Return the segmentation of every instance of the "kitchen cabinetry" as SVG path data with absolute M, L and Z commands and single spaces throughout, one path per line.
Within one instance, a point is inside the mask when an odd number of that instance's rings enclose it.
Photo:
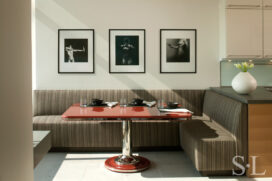
M 264 8 L 271 8 L 272 10 L 272 0 L 263 0 L 263 4 Z
M 227 21 L 226 19 L 227 25 L 227 54 L 228 58 L 238 57 L 241 58 L 261 58 L 263 53 L 262 48 L 262 10 L 242 9 L 227 9 Z
M 252 8 L 261 7 L 262 3 L 262 0 L 228 0 L 226 3 L 227 8 Z
M 226 44 L 227 42 L 226 49 L 227 58 L 272 58 L 272 0 L 228 0 L 226 3 L 226 37 L 227 35 Z
M 264 45 L 263 43 L 264 49 L 264 58 L 272 58 L 272 0 L 266 0 L 263 5 L 264 9 L 263 10 L 263 37 Z
M 247 120 L 248 144 L 244 144 L 243 146 L 248 148 L 247 171 L 246 173 L 248 177 L 272 177 L 272 111 L 272 94 L 265 89 L 261 87 L 259 87 L 253 92 L 249 95 L 245 95 L 237 94 L 232 88 L 228 87 L 220 87 L 218 88 L 211 88 L 211 90 L 217 92 L 217 93 L 248 105 L 247 106 L 247 110 L 244 109 L 242 114 L 247 115 Z
M 272 115 L 271 111 L 272 107 L 272 104 L 249 104 L 248 107 L 248 157 L 249 163 L 253 163 L 253 158 L 256 157 L 255 164 L 255 169 L 251 168 L 247 170 L 247 177 L 272 177 L 272 131 L 271 133 L 272 127 Z

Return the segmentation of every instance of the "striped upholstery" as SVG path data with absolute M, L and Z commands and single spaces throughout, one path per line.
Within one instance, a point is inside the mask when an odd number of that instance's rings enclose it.
M 202 111 L 204 95 L 205 90 L 34 90 L 33 97 L 33 109 L 34 116 L 45 115 L 60 115 L 70 106 L 74 103 L 80 102 L 80 97 L 87 97 L 87 99 L 98 98 L 108 101 L 119 101 L 121 97 L 123 97 L 130 101 L 134 98 L 137 97 L 150 101 L 153 100 L 164 99 L 164 101 L 176 101 L 180 103 L 189 110 L 193 111 L 195 115 L 202 116 Z
M 79 102 L 81 96 L 85 96 L 89 99 L 94 98 L 100 98 L 109 101 L 117 101 L 122 97 L 126 97 L 129 101 L 136 97 L 140 97 L 146 100 L 164 99 L 166 101 L 177 101 L 192 111 L 197 115 L 201 115 L 204 96 L 204 90 L 121 90 L 35 90 L 33 94 L 33 112 L 34 116 L 33 121 L 33 130 L 52 130 L 52 146 L 56 148 L 90 148 L 87 150 L 102 150 L 108 148 L 112 149 L 121 147 L 121 123 L 117 121 L 116 122 L 100 121 L 63 121 L 60 116 L 71 104 Z M 134 125 L 132 130 L 133 146 L 141 148 L 170 147 L 179 147 L 179 124 L 175 122 L 163 121 L 137 121 L 133 123 Z
M 245 156 L 245 164 L 247 161 L 248 135 L 247 130 L 248 132 L 247 115 L 247 104 L 244 104 L 240 102 L 224 96 L 220 95 L 219 94 L 212 91 L 207 91 L 205 97 L 204 106 L 203 110 L 205 114 L 209 115 L 210 119 L 215 121 L 231 132 L 236 141 L 237 150 L 237 154 L 240 155 Z
M 216 173 L 227 173 L 224 171 L 230 171 L 230 174 L 232 169 L 236 169 L 232 162 L 233 157 L 237 155 L 245 157 L 245 162 L 239 162 L 245 165 L 247 162 L 247 109 L 246 105 L 211 91 L 206 91 L 203 110 L 205 115 L 209 116 L 209 120 L 200 120 L 186 121 L 180 125 L 180 130 L 181 144 L 186 152 L 192 160 L 198 170 L 205 174 L 212 175 Z
M 69 147 L 74 148 L 78 147 L 82 148 L 86 147 L 95 149 L 98 148 L 121 148 L 121 121 L 63 121 L 60 115 L 56 116 L 52 115 L 50 116 L 35 116 L 33 119 L 33 126 L 34 130 L 51 130 L 52 134 L 52 147 Z M 179 140 L 178 136 L 179 131 L 178 127 L 178 123 L 172 123 L 168 121 L 157 121 L 155 125 L 153 122 L 147 121 L 140 121 L 136 122 L 133 122 L 132 136 L 133 142 L 133 147 L 160 147 L 164 146 L 169 147 L 179 147 Z
M 185 151 L 189 154 L 194 163 L 197 170 L 204 172 L 211 171 L 215 171 L 232 170 L 232 159 L 235 154 L 236 156 L 235 141 L 231 134 L 222 127 L 218 126 L 216 123 L 209 121 L 195 120 L 185 122 L 182 126 L 182 130 L 181 142 Z

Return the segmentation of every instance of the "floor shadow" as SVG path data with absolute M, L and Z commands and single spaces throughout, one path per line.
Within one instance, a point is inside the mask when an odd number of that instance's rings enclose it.
M 139 155 L 148 158 L 151 162 L 151 167 L 147 170 L 141 173 L 142 178 L 143 177 L 150 178 L 162 178 L 183 177 L 201 177 L 200 173 L 196 170 L 191 161 L 185 154 L 183 151 L 179 151 L 181 152 L 169 152 L 168 156 L 166 158 L 165 156 L 165 152 L 149 152 L 139 153 Z
M 52 181 L 57 173 L 66 157 L 67 154 L 61 153 L 55 153 L 53 154 L 47 154 L 43 159 L 37 166 L 34 170 L 34 181 Z
M 186 178 L 191 178 L 191 180 L 195 180 L 193 178 L 197 179 L 210 180 L 220 180 L 241 181 L 256 181 L 260 179 L 249 178 L 245 176 L 212 176 L 206 177 L 208 176 L 202 176 L 195 168 L 193 164 L 187 155 L 182 151 L 177 151 L 173 152 L 169 151 L 167 154 L 168 156 L 166 157 L 166 152 L 157 152 L 151 151 L 153 152 L 140 152 L 139 155 L 148 158 L 151 162 L 151 167 L 145 171 L 141 172 L 141 176 L 145 178 L 167 178 L 181 178 L 179 179 Z
M 206 177 L 201 175 L 195 168 L 191 161 L 183 151 L 152 151 L 148 152 L 135 152 L 135 155 L 139 155 L 148 158 L 151 162 L 151 167 L 145 171 L 137 173 L 119 174 L 121 173 L 111 172 L 104 167 L 104 161 L 108 158 L 120 154 L 120 152 L 116 153 L 110 152 L 107 153 L 95 152 L 78 153 L 72 152 L 53 153 L 51 152 L 47 154 L 34 171 L 34 181 L 41 181 L 64 180 L 149 180 L 153 179 L 174 180 L 214 180 L 247 181 L 255 181 L 255 179 L 244 177 L 235 177 L 231 176 L 227 177 Z

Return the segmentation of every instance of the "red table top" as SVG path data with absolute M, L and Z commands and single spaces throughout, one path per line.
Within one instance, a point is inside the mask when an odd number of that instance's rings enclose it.
M 75 104 L 71 106 L 63 113 L 62 118 L 75 118 L 80 119 L 85 118 L 95 118 L 116 119 L 130 119 L 134 118 L 149 119 L 170 119 L 187 118 L 191 118 L 193 114 L 189 113 L 175 113 L 173 112 L 169 113 L 161 112 L 155 107 L 121 107 L 118 105 L 112 108 L 110 107 L 87 107 L 83 108 L 78 105 L 80 104 Z

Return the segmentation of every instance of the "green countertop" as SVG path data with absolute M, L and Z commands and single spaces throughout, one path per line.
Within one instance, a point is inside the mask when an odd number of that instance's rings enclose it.
M 266 88 L 262 87 L 258 87 L 255 91 L 250 94 L 246 95 L 242 95 L 237 93 L 230 87 L 211 87 L 210 89 L 220 94 L 234 99 L 246 104 L 267 104 L 271 103 L 272 105 L 272 92 L 268 91 Z

